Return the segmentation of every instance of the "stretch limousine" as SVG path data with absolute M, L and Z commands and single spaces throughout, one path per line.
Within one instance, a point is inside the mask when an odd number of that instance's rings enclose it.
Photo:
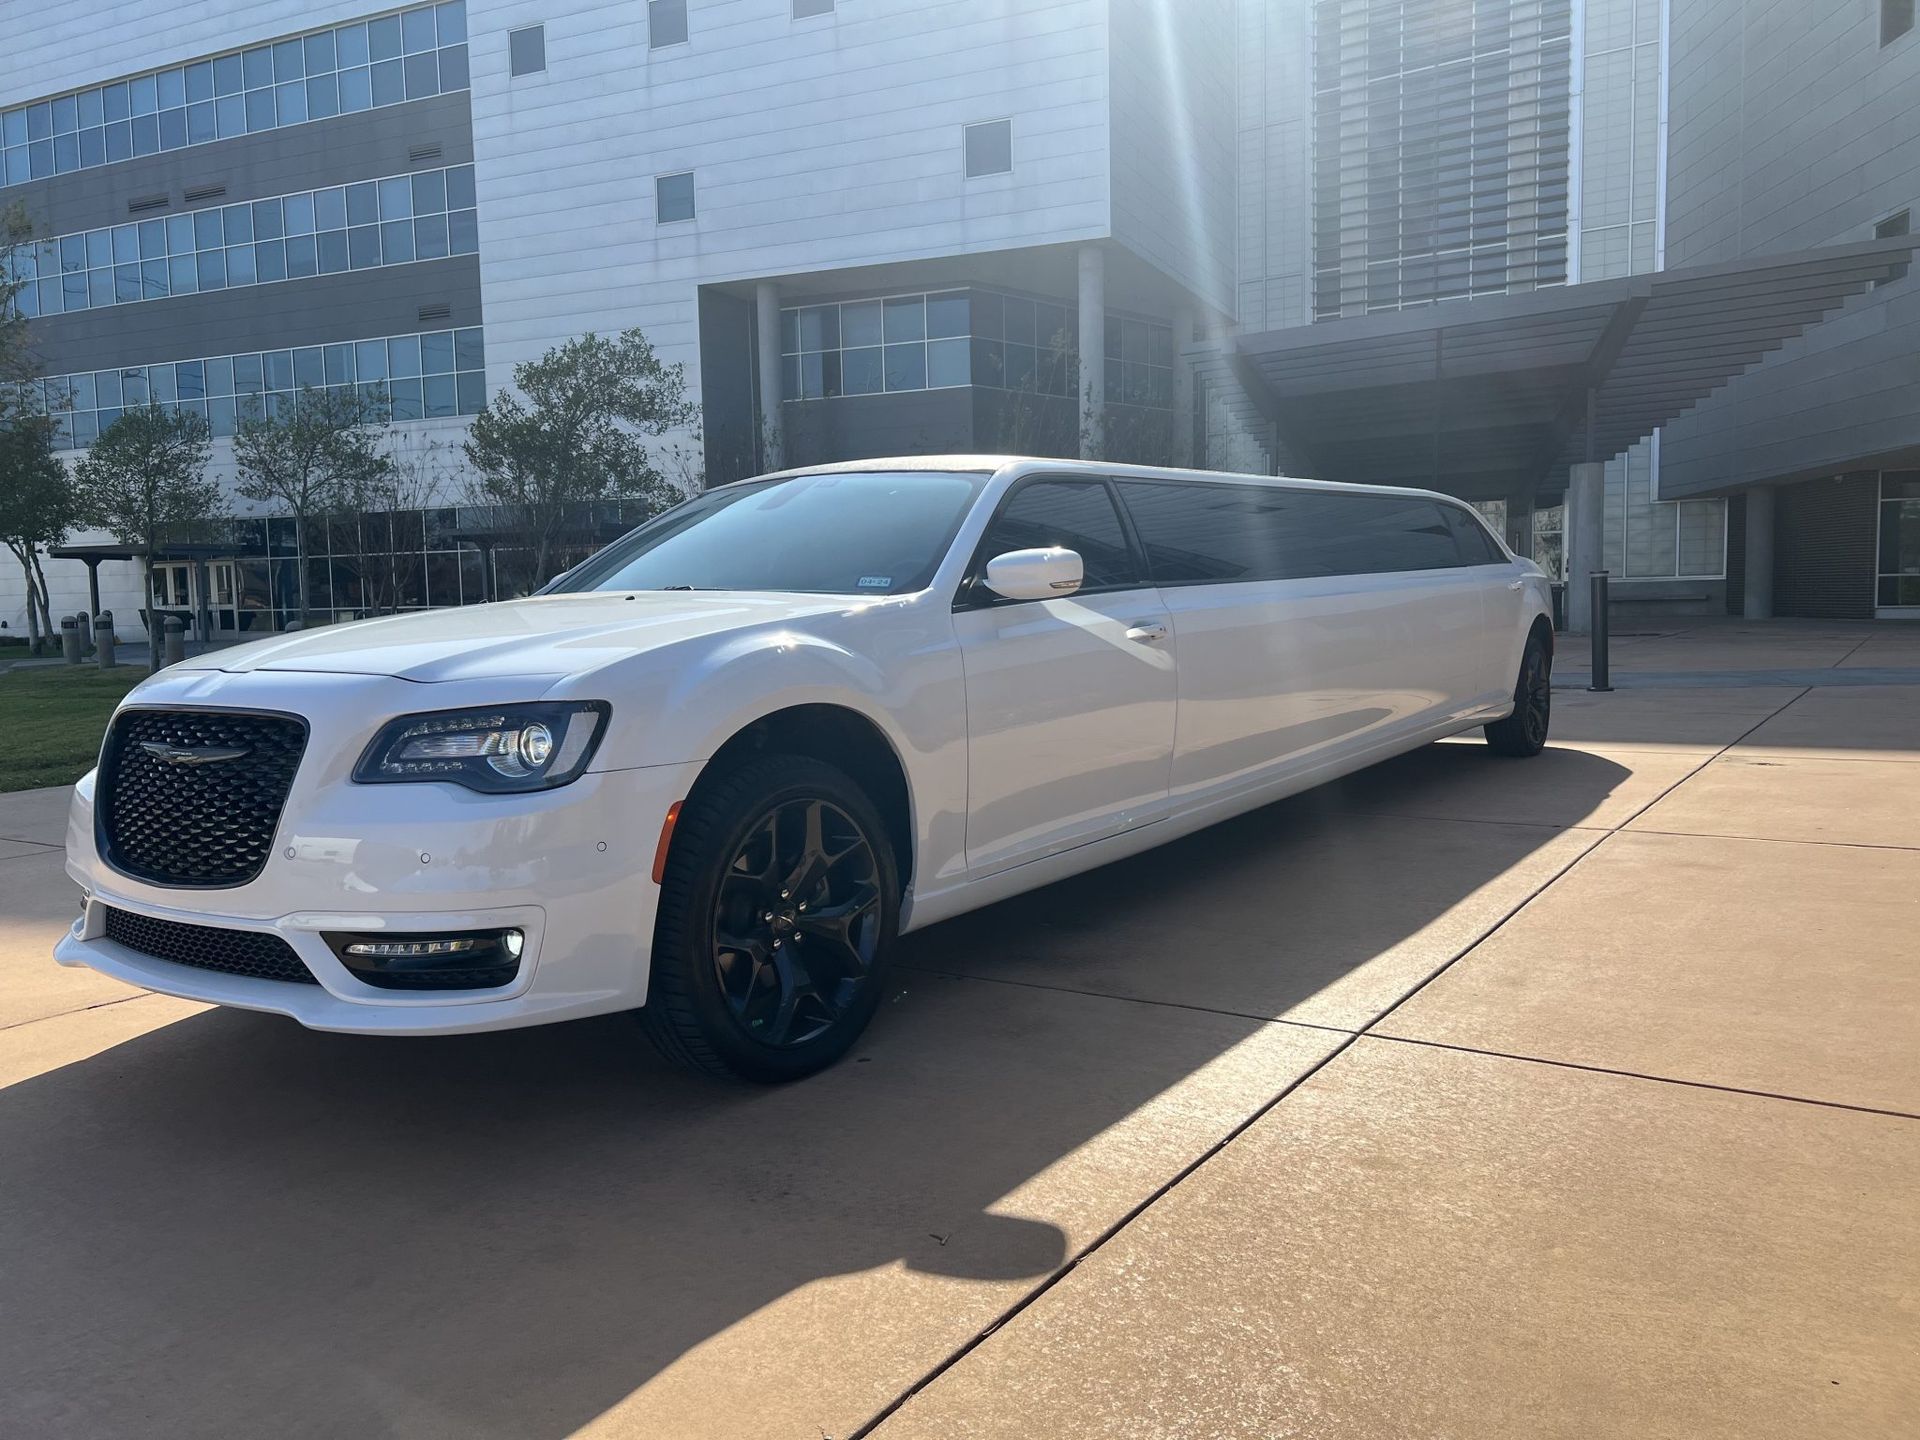
M 1547 739 L 1553 645 L 1547 580 L 1455 500 L 1427 492 L 1045 460 L 950 457 L 867 462 L 779 474 L 712 489 L 643 525 L 530 598 L 278 636 L 186 660 L 131 691 L 72 800 L 66 860 L 86 903 L 55 955 L 167 994 L 285 1014 L 318 1029 L 391 1035 L 479 1031 L 633 1009 L 662 1051 L 684 1064 L 756 1080 L 794 1079 L 839 1057 L 871 1019 L 896 935 L 1134 852 L 1475 725 L 1502 755 L 1534 755 Z

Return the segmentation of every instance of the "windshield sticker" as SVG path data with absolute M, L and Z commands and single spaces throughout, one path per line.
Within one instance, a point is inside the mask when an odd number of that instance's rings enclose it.
M 887 589 L 891 587 L 891 577 L 881 576 L 861 576 L 858 583 L 860 588 L 868 588 Z

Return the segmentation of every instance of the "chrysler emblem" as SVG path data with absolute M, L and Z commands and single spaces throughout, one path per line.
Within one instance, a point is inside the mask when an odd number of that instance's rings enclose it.
M 150 756 L 168 765 L 195 767 L 228 762 L 240 759 L 251 753 L 249 746 L 187 746 L 158 741 L 140 742 L 140 748 Z

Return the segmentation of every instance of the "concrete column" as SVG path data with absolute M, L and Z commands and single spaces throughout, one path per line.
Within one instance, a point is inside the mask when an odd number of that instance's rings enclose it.
M 1775 536 L 1775 490 L 1762 485 L 1746 492 L 1744 547 L 1744 617 L 1748 619 L 1768 619 L 1773 617 L 1774 540 Z
M 760 449 L 764 470 L 771 471 L 781 468 L 784 454 L 783 437 L 781 433 L 782 373 L 779 288 L 771 281 L 760 281 L 755 286 L 758 384 L 760 399 Z
M 1576 633 L 1590 633 L 1592 623 L 1590 575 L 1603 567 L 1604 465 L 1598 461 L 1571 465 L 1565 503 L 1566 534 L 1565 539 L 1568 629 Z
M 1078 321 L 1081 404 L 1081 459 L 1101 458 L 1106 398 L 1105 373 L 1105 317 L 1106 313 L 1104 252 L 1096 245 L 1086 245 L 1078 251 Z
M 1195 464 L 1194 454 L 1195 446 L 1194 378 L 1191 365 L 1183 351 L 1196 340 L 1196 315 L 1192 305 L 1182 304 L 1175 309 L 1172 326 L 1174 353 L 1173 379 L 1174 391 L 1174 427 L 1172 462 L 1175 466 L 1192 468 Z

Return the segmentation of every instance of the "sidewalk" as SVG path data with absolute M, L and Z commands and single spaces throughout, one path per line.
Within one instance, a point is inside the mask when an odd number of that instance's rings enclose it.
M 1643 662 L 1700 682 L 1556 694 L 1555 745 L 1535 761 L 1504 761 L 1470 738 L 1440 745 L 1128 861 L 908 938 L 888 1006 L 846 1065 L 784 1090 L 715 1088 L 659 1069 L 620 1020 L 434 1041 L 361 1040 L 153 997 L 45 958 L 73 903 L 59 864 L 65 797 L 49 790 L 0 797 L 0 1243 L 10 1260 L 0 1320 L 0 1432 L 47 1437 L 139 1434 L 784 1440 L 921 1437 L 1461 1437 L 1909 1437 L 1920 1392 L 1920 686 L 1756 683 L 1787 671 L 1920 668 L 1900 631 L 1644 636 Z

